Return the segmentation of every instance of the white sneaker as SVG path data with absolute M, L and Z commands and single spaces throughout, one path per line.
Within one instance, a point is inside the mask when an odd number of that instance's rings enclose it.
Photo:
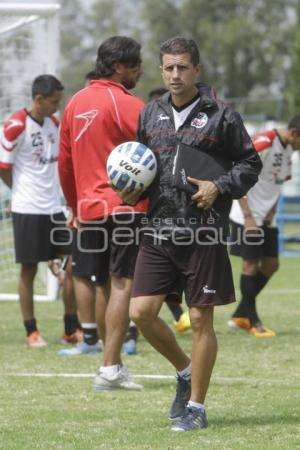
M 60 356 L 76 356 L 80 355 L 91 354 L 90 355 L 98 353 L 102 351 L 102 348 L 99 342 L 99 341 L 93 345 L 89 345 L 84 342 L 80 342 L 75 346 L 71 348 L 67 348 L 59 350 L 57 353 Z
M 102 367 L 100 367 L 96 376 L 94 380 L 94 386 L 96 390 L 110 390 L 117 389 L 138 390 L 142 390 L 143 386 L 132 381 L 129 376 L 128 371 L 126 367 L 122 366 L 118 372 L 113 375 L 109 375 L 104 372 Z

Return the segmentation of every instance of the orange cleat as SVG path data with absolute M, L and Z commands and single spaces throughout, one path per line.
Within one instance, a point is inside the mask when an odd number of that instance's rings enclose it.
M 62 344 L 71 344 L 73 345 L 79 343 L 83 341 L 83 335 L 82 330 L 78 329 L 73 333 L 71 334 L 67 334 L 65 333 L 62 338 L 61 341 Z
M 182 313 L 178 321 L 174 321 L 174 326 L 177 332 L 182 333 L 186 331 L 191 327 L 189 314 L 187 311 Z
M 248 333 L 258 338 L 265 338 L 272 337 L 276 336 L 276 333 L 273 331 L 267 328 L 265 328 L 262 324 L 258 324 L 256 325 L 251 327 Z
M 30 334 L 30 335 L 26 337 L 26 342 L 29 347 L 34 348 L 39 348 L 46 347 L 47 345 L 46 341 L 43 339 L 39 332 L 40 331 L 35 331 Z
M 237 330 L 248 331 L 250 330 L 251 326 L 249 319 L 246 317 L 232 317 L 227 323 L 228 327 L 233 330 Z

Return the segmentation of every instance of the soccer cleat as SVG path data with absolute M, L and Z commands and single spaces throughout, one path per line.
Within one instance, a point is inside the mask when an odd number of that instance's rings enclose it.
M 35 331 L 30 334 L 30 335 L 26 337 L 26 341 L 27 345 L 31 348 L 42 348 L 47 346 L 47 342 L 43 339 L 39 332 L 40 331 Z
M 169 419 L 173 420 L 181 417 L 185 410 L 187 404 L 190 398 L 191 392 L 191 380 L 186 380 L 178 375 L 177 374 L 177 379 L 176 394 L 175 398 L 169 411 Z
M 276 334 L 275 332 L 267 328 L 266 328 L 259 322 L 252 326 L 249 330 L 249 334 L 250 334 L 258 338 L 274 337 Z
M 232 330 L 236 330 L 249 331 L 251 327 L 250 320 L 246 317 L 232 317 L 227 323 L 228 327 Z
M 176 331 L 181 333 L 187 331 L 189 328 L 190 330 L 190 319 L 189 314 L 186 310 L 186 312 L 182 313 L 178 321 L 174 321 L 174 326 L 176 330 Z
M 67 334 L 65 333 L 62 338 L 61 341 L 62 344 L 73 344 L 73 345 L 83 341 L 83 334 L 81 330 L 77 328 L 75 332 L 71 334 Z
M 75 346 L 71 348 L 63 349 L 60 350 L 56 353 L 60 356 L 69 356 L 88 355 L 92 355 L 101 352 L 102 348 L 99 342 L 99 341 L 94 344 L 90 345 L 84 342 L 84 341 L 79 343 Z
M 129 340 L 123 344 L 122 348 L 122 352 L 127 354 L 130 355 L 136 355 L 137 353 L 137 348 L 136 341 L 133 339 L 131 339 Z
M 174 431 L 184 432 L 196 429 L 200 429 L 207 428 L 208 424 L 206 415 L 205 410 L 197 408 L 191 406 L 187 406 L 182 416 L 171 426 L 171 430 Z
M 94 388 L 97 390 L 112 390 L 116 389 L 135 390 L 142 390 L 143 386 L 139 384 L 133 382 L 130 378 L 126 367 L 122 366 L 118 372 L 113 375 L 109 375 L 104 372 L 101 366 L 94 380 Z

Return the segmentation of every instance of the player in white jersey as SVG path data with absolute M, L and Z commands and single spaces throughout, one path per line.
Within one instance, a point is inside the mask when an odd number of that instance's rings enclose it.
M 261 158 L 263 165 L 258 181 L 248 192 L 246 197 L 234 201 L 232 207 L 230 215 L 232 232 L 231 237 L 230 250 L 231 254 L 242 257 L 242 273 L 240 279 L 240 287 L 242 298 L 228 323 L 229 327 L 233 329 L 242 329 L 257 337 L 274 337 L 275 332 L 263 326 L 256 309 L 256 298 L 279 266 L 278 253 L 278 231 L 275 218 L 278 200 L 281 192 L 283 183 L 291 178 L 291 157 L 294 150 L 300 149 L 300 115 L 296 115 L 289 123 L 287 128 L 267 131 L 253 137 L 253 145 Z
M 65 222 L 60 200 L 58 175 L 57 170 L 58 148 L 58 121 L 53 115 L 58 109 L 62 96 L 63 87 L 60 81 L 52 75 L 40 75 L 32 82 L 32 102 L 30 108 L 17 111 L 4 123 L 0 149 L 0 175 L 3 180 L 12 190 L 12 202 L 11 207 L 15 242 L 16 262 L 21 264 L 19 287 L 20 304 L 27 335 L 26 342 L 31 347 L 41 347 L 47 345 L 38 331 L 36 321 L 34 317 L 33 292 L 34 279 L 37 271 L 38 262 L 53 259 L 67 251 L 66 246 L 69 237 L 66 229 L 62 229 Z

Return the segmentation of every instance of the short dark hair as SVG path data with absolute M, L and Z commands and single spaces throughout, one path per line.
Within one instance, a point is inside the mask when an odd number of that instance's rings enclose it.
M 95 70 L 98 77 L 101 78 L 107 78 L 115 73 L 114 64 L 119 63 L 126 65 L 129 67 L 134 67 L 142 63 L 140 52 L 141 46 L 138 42 L 131 38 L 123 36 L 113 36 L 104 41 L 98 48 Z
M 294 128 L 297 129 L 298 134 L 300 135 L 300 114 L 295 116 L 294 116 L 290 121 L 288 125 L 288 129 Z
M 149 101 L 153 99 L 157 98 L 161 96 L 167 92 L 169 91 L 165 88 L 161 86 L 153 89 L 148 93 L 148 99 Z
M 93 70 L 90 71 L 85 74 L 85 79 L 88 80 L 95 80 L 99 78 L 95 71 Z
M 176 36 L 167 40 L 160 45 L 160 61 L 162 64 L 163 55 L 168 54 L 174 55 L 186 53 L 190 54 L 193 66 L 197 66 L 200 62 L 200 54 L 199 49 L 196 43 L 193 39 L 188 39 L 180 36 Z
M 32 96 L 33 100 L 36 95 L 41 95 L 44 97 L 48 97 L 52 95 L 57 91 L 61 91 L 65 88 L 64 87 L 60 81 L 55 77 L 52 75 L 43 74 L 35 78 L 32 84 Z

